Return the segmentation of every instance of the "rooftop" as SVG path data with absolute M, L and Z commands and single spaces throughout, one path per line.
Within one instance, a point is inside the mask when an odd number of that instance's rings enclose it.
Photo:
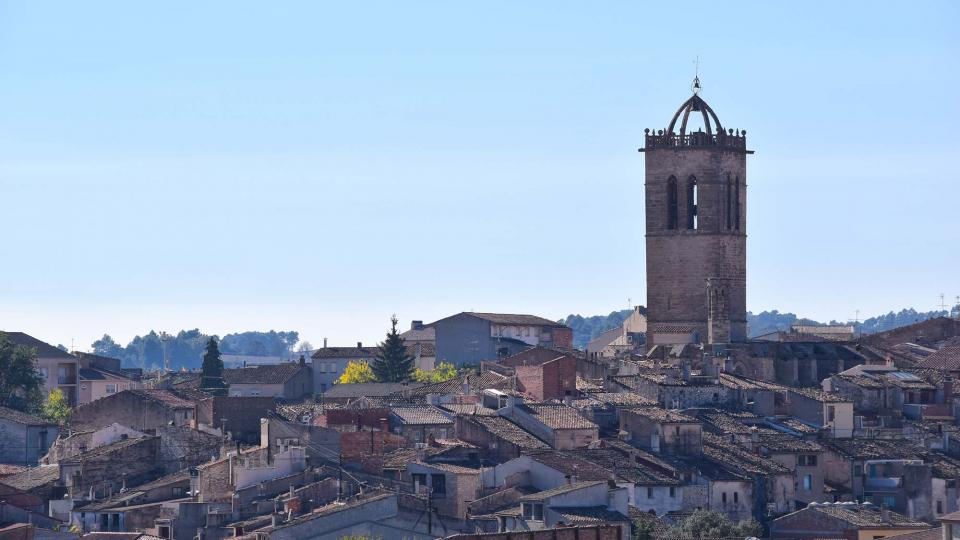
M 419 383 L 378 383 L 335 384 L 323 394 L 324 398 L 345 398 L 368 397 L 385 397 L 394 394 L 415 389 L 422 385 Z
M 551 448 L 547 444 L 532 434 L 505 418 L 498 416 L 482 416 L 478 415 L 470 418 L 470 421 L 474 422 L 484 427 L 487 431 L 520 448 L 534 450 Z
M 0 419 L 2 419 L 23 425 L 34 426 L 55 426 L 56 422 L 51 422 L 40 417 L 14 409 L 0 406 Z
M 931 527 L 928 523 L 911 518 L 894 511 L 889 511 L 889 523 L 883 523 L 881 509 L 875 505 L 839 504 L 825 504 L 823 505 L 808 505 L 804 510 L 825 514 L 844 521 L 859 528 L 886 526 L 893 527 L 927 528 Z
M 522 404 L 517 406 L 517 408 L 526 412 L 551 429 L 586 429 L 595 428 L 598 426 L 586 418 L 577 410 L 569 406 L 562 404 L 544 404 Z
M 0 331 L 0 333 L 5 333 L 12 343 L 16 345 L 36 348 L 38 358 L 60 358 L 68 360 L 77 360 L 74 356 L 65 351 L 22 332 L 12 332 Z
M 44 465 L 46 466 L 33 467 L 21 472 L 10 475 L 0 479 L 0 483 L 24 491 L 30 491 L 38 488 L 44 485 L 58 481 L 60 472 L 58 465 Z
M 251 367 L 228 369 L 223 369 L 223 377 L 226 382 L 231 385 L 238 384 L 284 384 L 297 374 L 304 366 L 296 362 L 285 362 L 287 363 L 258 365 Z
M 410 406 L 396 406 L 391 408 L 391 412 L 404 424 L 409 425 L 423 425 L 452 424 L 453 422 L 446 414 L 437 407 L 430 405 L 414 405 Z
M 473 312 L 463 312 L 440 320 L 443 320 L 460 315 L 465 315 L 485 320 L 495 324 L 525 326 L 544 326 L 566 328 L 564 324 L 541 317 L 527 314 L 504 314 Z M 437 323 L 435 321 L 431 326 Z
M 590 481 L 586 482 L 575 482 L 562 485 L 558 487 L 522 496 L 519 500 L 523 501 L 543 501 L 551 497 L 599 485 L 605 485 L 606 481 Z

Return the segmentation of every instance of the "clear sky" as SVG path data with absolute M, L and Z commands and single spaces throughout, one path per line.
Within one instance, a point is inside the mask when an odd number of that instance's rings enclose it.
M 792 311 L 811 318 L 843 320 L 908 307 L 935 309 L 939 294 L 960 295 L 960 106 L 956 95 L 960 70 L 960 8 L 956 2 L 259 2 L 220 2 L 0 2 L 0 229 L 5 233 L 0 284 L 0 326 L 83 349 L 106 331 L 123 343 L 140 332 L 198 327 L 208 333 L 292 328 L 313 343 L 345 344 L 382 338 L 390 315 L 429 321 L 463 310 L 531 313 L 558 319 L 570 313 L 604 314 L 645 300 L 642 129 L 661 128 L 687 97 L 697 55 L 706 98 L 726 127 L 747 129 L 749 136 L 748 309 Z

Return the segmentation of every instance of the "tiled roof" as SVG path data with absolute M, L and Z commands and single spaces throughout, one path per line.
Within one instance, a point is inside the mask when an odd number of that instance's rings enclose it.
M 640 407 L 642 408 L 630 409 L 629 413 L 648 418 L 657 422 L 666 423 L 699 423 L 699 420 L 675 410 L 669 410 L 657 407 Z
M 775 432 L 773 433 L 762 433 L 760 436 L 760 445 L 766 448 L 772 453 L 797 452 L 819 452 L 824 449 L 818 442 L 811 440 L 805 440 L 785 433 Z
M 548 427 L 552 429 L 586 429 L 595 428 L 598 426 L 586 418 L 577 410 L 569 406 L 561 404 L 523 404 L 516 407 L 523 410 Z
M 931 354 L 919 363 L 917 367 L 924 368 L 933 368 L 953 371 L 960 370 L 960 346 L 950 346 L 942 348 L 938 351 Z
M 24 491 L 28 491 L 36 489 L 42 486 L 59 480 L 59 465 L 44 465 L 46 466 L 33 467 L 21 472 L 0 479 L 0 483 Z
M 453 424 L 452 420 L 437 407 L 429 405 L 416 405 L 412 406 L 399 406 L 391 408 L 391 412 L 400 419 L 402 423 L 409 425 L 424 425 Z
M 73 360 L 77 360 L 74 356 L 65 351 L 22 332 L 8 332 L 0 331 L 6 334 L 13 344 L 23 346 L 36 348 L 38 357 L 43 358 L 59 358 Z
M 821 441 L 824 447 L 846 458 L 859 460 L 876 459 L 922 459 L 923 449 L 906 439 L 850 439 L 834 438 Z
M 498 416 L 480 416 L 470 417 L 470 420 L 482 426 L 491 433 L 523 449 L 546 449 L 550 447 L 547 444 L 532 434 L 505 418 Z
M 581 507 L 561 507 L 551 506 L 550 510 L 559 514 L 562 521 L 568 525 L 584 525 L 598 523 L 609 523 L 630 521 L 629 517 L 617 511 L 610 510 L 605 506 Z
M 365 397 L 385 397 L 397 393 L 413 390 L 423 385 L 416 383 L 358 383 L 356 384 L 335 384 L 322 395 L 326 398 L 342 398 Z
M 379 347 L 325 347 L 316 350 L 312 355 L 312 358 L 320 359 L 327 358 L 374 358 L 379 352 Z
M 923 531 L 900 534 L 890 536 L 890 538 L 895 538 L 895 540 L 941 540 L 942 538 L 943 531 L 942 527 L 938 527 L 932 528 Z
M 23 425 L 40 426 L 45 426 L 56 425 L 56 423 L 48 421 L 40 417 L 10 408 L 0 406 L 0 419 L 6 420 Z
M 883 523 L 880 507 L 869 505 L 819 505 L 817 506 L 808 506 L 805 510 L 817 512 L 839 519 L 858 527 L 875 527 L 879 526 L 908 527 L 918 527 L 929 528 L 929 523 L 913 519 L 894 511 L 888 511 L 889 517 L 889 523 Z
M 749 452 L 738 446 L 710 433 L 703 433 L 703 453 L 704 457 L 745 476 L 779 474 L 791 474 L 789 469 L 773 460 Z
M 466 312 L 466 314 L 489 321 L 496 324 L 517 325 L 537 325 L 566 328 L 564 324 L 537 316 L 524 314 L 504 314 L 490 313 Z
M 287 363 L 260 365 L 250 367 L 231 369 L 224 369 L 223 374 L 224 380 L 229 384 L 284 384 L 297 374 L 298 374 L 303 367 L 297 362 L 289 362 Z
M 550 489 L 522 496 L 520 501 L 542 501 L 551 497 L 607 483 L 604 481 L 589 481 L 585 482 L 575 482 L 563 485 Z
M 146 399 L 152 400 L 170 408 L 178 409 L 195 408 L 195 403 L 182 398 L 172 391 L 163 389 L 135 389 L 126 391 Z
M 631 392 L 597 392 L 585 394 L 584 398 L 600 403 L 618 406 L 656 406 L 657 402 L 646 398 L 638 394 Z
M 410 394 L 416 396 L 424 396 L 428 394 L 457 394 L 462 393 L 466 381 L 471 393 L 476 393 L 486 389 L 503 389 L 512 388 L 514 382 L 511 378 L 492 371 L 486 371 L 479 374 L 472 373 L 465 376 L 456 376 L 446 381 L 422 385 L 412 390 Z
M 571 477 L 575 481 L 605 481 L 611 478 L 612 471 L 591 459 L 587 459 L 576 453 L 564 451 L 547 450 L 529 453 L 529 457 L 535 461 Z
M 146 443 L 151 440 L 155 439 L 159 440 L 159 437 L 153 437 L 147 436 L 143 437 L 121 439 L 117 441 L 90 449 L 85 452 L 72 455 L 62 460 L 61 463 L 69 463 L 88 460 L 99 457 L 108 455 L 116 451 Z
M 404 332 L 400 333 L 401 338 L 406 342 L 421 341 L 419 342 L 430 341 L 435 341 L 435 328 L 426 325 L 419 329 L 411 329 Z
M 453 403 L 449 404 L 441 404 L 440 407 L 453 413 L 459 415 L 467 415 L 496 416 L 496 411 L 492 409 L 485 407 L 480 404 L 464 404 Z
M 78 371 L 78 378 L 81 380 L 93 381 L 94 380 L 104 380 L 129 381 L 129 378 L 121 374 L 98 368 L 91 367 L 87 368 L 80 368 Z
M 661 471 L 637 462 L 628 455 L 614 448 L 580 449 L 569 451 L 569 453 L 602 467 L 611 474 L 615 473 L 620 478 L 638 485 L 679 485 L 683 483 L 678 479 Z

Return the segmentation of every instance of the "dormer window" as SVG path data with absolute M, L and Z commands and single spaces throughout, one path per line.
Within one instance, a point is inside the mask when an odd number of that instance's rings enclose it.
M 523 519 L 530 521 L 543 521 L 543 503 L 538 503 L 524 502 L 522 505 Z

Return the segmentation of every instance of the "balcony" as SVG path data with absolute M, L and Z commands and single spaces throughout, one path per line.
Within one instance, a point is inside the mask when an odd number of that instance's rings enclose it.
M 679 135 L 675 133 L 664 133 L 662 129 L 657 134 L 645 129 L 645 146 L 643 150 L 663 148 L 714 148 L 734 150 L 745 153 L 753 153 L 746 149 L 745 131 L 735 133 L 731 129 L 729 133 L 719 132 L 714 134 L 701 131 Z

